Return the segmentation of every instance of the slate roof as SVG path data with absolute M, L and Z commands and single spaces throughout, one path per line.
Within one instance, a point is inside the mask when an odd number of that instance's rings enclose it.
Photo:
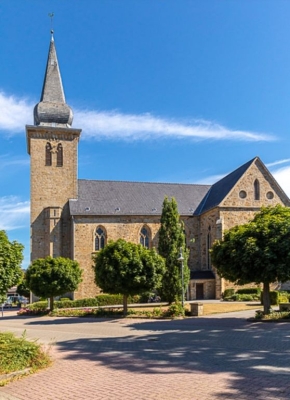
M 114 181 L 82 180 L 78 180 L 78 200 L 69 200 L 70 211 L 71 215 L 161 215 L 163 201 L 165 196 L 174 197 L 178 204 L 178 211 L 180 215 L 189 216 L 193 214 L 211 186 L 210 185 L 188 184 L 160 183 Z
M 241 178 L 253 162 L 258 161 L 268 174 L 285 205 L 290 206 L 290 200 L 274 179 L 265 166 L 258 157 L 255 157 L 211 186 L 211 185 L 188 184 L 135 182 L 117 181 L 78 180 L 78 199 L 69 201 L 71 215 L 161 215 L 162 209 L 162 204 L 165 196 L 174 197 L 178 204 L 178 210 L 179 214 L 184 216 L 199 215 L 219 205 Z
M 51 126 L 70 127 L 73 119 L 73 114 L 71 108 L 66 103 L 57 57 L 53 35 L 51 38 L 46 69 L 40 102 L 34 108 L 34 125 Z
M 256 159 L 256 157 L 249 161 L 220 180 L 213 185 L 212 185 L 210 189 L 204 198 L 195 212 L 196 215 L 202 214 L 204 212 L 219 205 L 226 196 L 236 184 L 246 171 L 249 167 Z

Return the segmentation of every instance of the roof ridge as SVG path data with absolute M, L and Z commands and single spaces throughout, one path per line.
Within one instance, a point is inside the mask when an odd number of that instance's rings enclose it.
M 78 179 L 78 181 L 100 182 L 104 182 L 127 183 L 133 183 L 146 184 L 169 185 L 174 185 L 193 186 L 210 187 L 213 185 L 207 184 L 202 184 L 188 183 L 168 182 L 153 182 L 139 181 L 119 180 L 106 180 L 102 179 L 98 180 L 94 179 Z

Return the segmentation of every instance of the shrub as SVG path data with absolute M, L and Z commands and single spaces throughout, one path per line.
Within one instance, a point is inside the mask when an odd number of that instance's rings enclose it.
M 257 288 L 246 288 L 238 289 L 236 293 L 241 294 L 245 294 L 260 295 L 261 291 L 261 288 L 259 287 L 255 287 Z
M 33 342 L 26 340 L 25 330 L 20 338 L 15 337 L 11 332 L 0 332 L 0 386 L 6 382 L 1 379 L 1 375 L 29 368 L 33 371 L 48 366 L 50 363 L 50 359 L 48 353 L 44 351 L 40 345 L 34 341 Z
M 260 300 L 260 296 L 258 295 L 252 294 L 254 295 L 248 294 L 239 294 L 237 293 L 229 297 L 225 298 L 224 297 L 224 301 L 242 301 L 240 302 L 249 301 L 258 301 Z
M 228 288 L 230 289 L 225 289 L 225 291 L 223 293 L 223 298 L 228 298 L 234 295 L 235 293 L 235 289 L 233 288 Z
M 289 293 L 285 291 L 280 291 L 279 294 L 279 303 L 287 303 L 289 300 Z
M 66 297 L 63 297 L 58 300 L 62 301 L 71 301 L 71 299 Z
M 185 310 L 181 303 L 177 302 L 170 305 L 167 310 L 164 314 L 164 317 L 184 317 L 185 315 Z

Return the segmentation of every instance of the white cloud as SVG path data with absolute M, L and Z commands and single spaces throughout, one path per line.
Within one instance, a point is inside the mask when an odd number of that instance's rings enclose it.
M 14 96 L 9 96 L 2 92 L 0 92 L 0 111 L 1 109 L 0 118 L 0 130 L 9 132 L 10 133 L 19 132 L 23 132 L 25 125 L 32 122 L 33 104 L 26 99 L 18 98 Z
M 272 173 L 274 177 L 277 181 L 278 183 L 285 192 L 290 199 L 290 166 L 288 166 L 272 171 Z
M 6 231 L 18 229 L 29 226 L 30 202 L 28 201 L 20 201 L 18 197 L 12 196 L 8 196 L 4 197 L 0 197 L 0 230 L 4 230 Z
M 110 112 L 92 111 L 76 111 L 74 125 L 82 127 L 83 131 L 83 137 L 87 139 L 94 139 L 105 138 L 109 139 L 142 140 L 157 138 L 194 138 L 200 140 L 212 139 L 219 140 L 265 141 L 269 141 L 274 139 L 272 136 L 261 133 L 250 132 L 248 131 L 232 130 L 221 125 L 213 122 L 201 120 L 180 121 L 171 119 L 157 117 L 150 114 L 143 114 L 139 115 L 133 114 L 124 114 L 114 111 Z
M 233 130 L 214 122 L 202 120 L 180 120 L 158 117 L 151 114 L 122 114 L 121 112 L 111 111 L 77 110 L 76 108 L 74 126 L 83 128 L 83 137 L 86 139 L 100 139 L 98 138 L 125 140 L 142 140 L 158 138 L 192 138 L 200 140 L 206 140 L 210 139 L 221 140 L 262 141 L 267 141 L 274 140 L 272 136 L 266 134 L 254 132 L 237 130 Z M 22 133 L 25 125 L 32 123 L 32 116 L 34 105 L 31 101 L 24 98 L 18 98 L 14 96 L 10 96 L 0 91 L 0 130 L 10 134 Z

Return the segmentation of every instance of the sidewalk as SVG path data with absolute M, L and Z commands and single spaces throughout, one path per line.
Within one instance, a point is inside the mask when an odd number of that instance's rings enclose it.
M 14 382 L 0 389 L 0 400 L 103 400 L 152 400 L 172 400 L 253 399 L 257 400 L 274 399 L 285 400 L 290 398 L 290 340 L 288 323 L 249 323 L 246 318 L 253 315 L 253 311 L 247 311 L 181 320 L 102 319 L 78 318 L 24 317 L 6 316 L 0 320 L 0 329 L 12 331 L 19 335 L 26 329 L 27 337 L 36 338 L 46 345 L 52 345 L 53 366 L 36 374 Z

